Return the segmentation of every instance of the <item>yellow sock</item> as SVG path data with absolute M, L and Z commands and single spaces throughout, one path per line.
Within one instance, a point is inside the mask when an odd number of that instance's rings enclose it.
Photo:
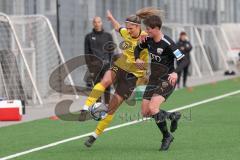
M 97 136 L 98 136 L 103 133 L 103 132 L 108 126 L 111 122 L 114 116 L 115 115 L 107 115 L 104 119 L 99 122 L 96 128 L 95 133 Z
M 104 92 L 105 91 L 105 87 L 100 83 L 97 83 L 92 90 L 87 99 L 85 102 L 85 106 L 88 106 L 89 107 L 93 105 Z

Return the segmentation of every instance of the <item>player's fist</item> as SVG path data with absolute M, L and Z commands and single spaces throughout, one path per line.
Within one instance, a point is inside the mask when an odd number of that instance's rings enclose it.
M 147 39 L 148 35 L 147 34 L 145 35 L 140 35 L 139 40 L 140 43 L 144 43 Z
M 174 86 L 176 84 L 178 77 L 177 73 L 173 72 L 170 74 L 169 75 L 168 79 L 171 85 Z
M 109 11 L 111 10 L 107 10 L 106 17 L 108 20 L 112 20 L 113 18 L 113 16 L 111 12 Z

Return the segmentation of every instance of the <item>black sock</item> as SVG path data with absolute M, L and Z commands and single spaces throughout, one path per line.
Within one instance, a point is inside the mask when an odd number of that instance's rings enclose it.
M 163 135 L 164 138 L 169 137 L 169 135 L 170 135 L 168 131 L 167 124 L 166 120 L 165 120 L 162 122 L 156 123 L 158 127 Z
M 152 116 L 155 120 L 156 124 L 163 135 L 164 138 L 169 137 L 170 134 L 167 127 L 166 116 L 164 113 L 165 112 L 158 112 L 158 113 Z

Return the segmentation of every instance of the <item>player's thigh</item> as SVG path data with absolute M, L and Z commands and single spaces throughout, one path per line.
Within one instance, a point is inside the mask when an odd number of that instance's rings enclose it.
M 116 78 L 116 73 L 109 69 L 110 70 L 106 71 L 101 81 L 101 84 L 106 88 L 113 84 Z
M 119 70 L 119 75 L 117 81 L 117 82 L 115 90 L 117 94 L 121 96 L 124 100 L 128 99 L 131 95 L 133 91 L 136 86 L 137 77 L 136 77 L 131 73 L 125 72 L 127 71 Z
M 114 114 L 119 107 L 122 103 L 124 101 L 123 97 L 119 95 L 115 92 L 115 93 L 112 97 L 109 103 L 108 109 L 109 107 L 108 112 L 108 114 L 112 114 L 110 115 Z
M 152 115 L 153 115 L 159 112 L 160 109 L 159 109 L 161 105 L 165 100 L 165 99 L 162 95 L 154 94 L 151 99 L 149 103 L 149 108 Z

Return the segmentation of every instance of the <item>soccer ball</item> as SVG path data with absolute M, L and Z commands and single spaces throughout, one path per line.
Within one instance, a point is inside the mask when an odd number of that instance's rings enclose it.
M 99 121 L 102 119 L 103 119 L 107 116 L 108 106 L 107 108 L 106 104 L 99 102 L 96 103 L 89 108 L 90 112 L 91 115 L 94 120 Z

